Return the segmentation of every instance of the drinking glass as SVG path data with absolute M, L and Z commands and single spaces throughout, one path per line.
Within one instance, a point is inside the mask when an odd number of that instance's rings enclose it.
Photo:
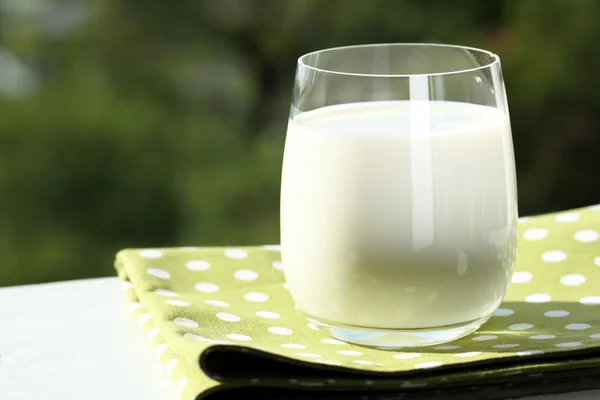
M 320 329 L 343 341 L 382 348 L 394 348 L 440 344 L 468 335 L 484 324 L 501 304 L 511 277 L 516 253 L 517 203 L 515 168 L 508 109 L 499 56 L 488 51 L 460 46 L 433 44 L 375 44 L 327 49 L 303 55 L 298 61 L 284 153 L 281 195 L 281 242 L 286 281 L 297 307 Z

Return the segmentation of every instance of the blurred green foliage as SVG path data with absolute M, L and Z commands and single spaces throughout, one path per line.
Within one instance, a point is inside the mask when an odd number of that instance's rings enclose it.
M 416 41 L 447 42 L 487 48 L 501 55 L 509 98 L 518 170 L 520 211 L 524 215 L 597 203 L 600 198 L 600 51 L 600 0 L 369 0 L 127 0 L 0 0 L 0 202 L 0 285 L 111 275 L 114 253 L 122 247 L 277 243 L 279 234 L 278 213 L 280 166 L 296 59 L 306 52 L 328 47 L 363 43 Z

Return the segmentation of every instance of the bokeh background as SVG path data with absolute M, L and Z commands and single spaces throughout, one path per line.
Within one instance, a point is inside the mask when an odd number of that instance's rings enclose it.
M 379 42 L 423 41 L 453 43 L 488 48 L 502 57 L 511 114 L 518 172 L 520 214 L 528 215 L 593 204 L 600 202 L 600 0 L 179 0 L 0 0 L 0 286 L 110 275 L 115 252 L 122 247 L 277 243 L 281 160 L 296 58 L 307 52 L 328 47 Z

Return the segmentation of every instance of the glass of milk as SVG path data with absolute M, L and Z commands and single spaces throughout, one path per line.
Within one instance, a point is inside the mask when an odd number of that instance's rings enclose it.
M 383 44 L 332 48 L 299 57 L 284 154 L 281 195 L 281 244 L 286 280 L 296 305 L 319 329 L 342 341 L 382 348 L 436 345 L 469 335 L 486 322 L 500 305 L 508 287 L 516 255 L 517 197 L 514 158 L 508 109 L 499 57 L 491 52 L 467 47 L 433 44 Z

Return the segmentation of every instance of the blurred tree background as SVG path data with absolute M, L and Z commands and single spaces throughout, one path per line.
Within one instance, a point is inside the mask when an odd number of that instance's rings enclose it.
M 176 0 L 0 0 L 0 217 L 0 286 L 113 274 L 112 263 L 115 251 L 124 247 L 186 245 L 259 244 L 279 242 L 278 220 L 280 167 L 296 59 L 306 52 L 328 47 L 365 43 L 417 41 L 453 43 L 487 48 L 501 55 L 509 98 L 518 170 L 520 213 L 526 215 L 592 204 L 600 201 L 600 53 L 597 49 L 600 32 L 600 0 Z

